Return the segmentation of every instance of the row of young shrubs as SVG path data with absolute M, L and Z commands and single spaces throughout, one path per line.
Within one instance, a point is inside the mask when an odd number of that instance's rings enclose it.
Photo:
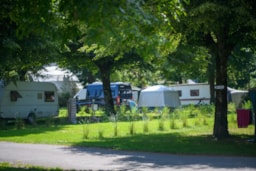
M 170 129 L 176 129 L 182 127 L 189 127 L 201 125 L 207 125 L 207 119 L 213 118 L 214 114 L 214 105 L 202 105 L 198 106 L 191 105 L 178 108 L 174 109 L 170 109 L 166 107 L 161 109 L 157 108 L 153 110 L 149 110 L 148 108 L 143 108 L 140 110 L 127 110 L 125 106 L 121 106 L 117 111 L 117 114 L 112 116 L 105 116 L 103 110 L 94 111 L 89 109 L 82 108 L 77 114 L 77 124 L 88 124 L 98 122 L 110 122 L 114 123 L 121 122 L 126 122 L 132 123 L 136 121 L 143 121 L 145 124 L 150 121 L 154 120 L 158 120 L 159 124 L 159 130 L 163 129 L 162 125 L 168 121 Z M 69 124 L 67 110 L 65 109 L 60 111 L 60 117 L 56 118 L 52 118 L 50 117 L 45 120 L 41 123 L 47 126 L 56 125 Z M 20 129 L 25 128 L 26 124 L 23 120 L 17 119 L 15 121 L 15 128 Z M 234 113 L 234 105 L 230 104 L 229 107 L 229 113 Z M 235 121 L 235 117 L 231 120 Z
M 113 127 L 112 130 L 113 131 L 112 136 L 116 137 L 117 136 L 124 133 L 119 132 L 121 131 L 126 132 L 126 135 L 133 135 L 139 133 L 149 133 L 151 129 L 151 131 L 167 131 L 171 129 L 175 129 L 195 127 L 197 126 L 208 125 L 213 123 L 214 109 L 214 105 L 207 105 L 197 106 L 192 105 L 174 109 L 164 108 L 160 109 L 156 107 L 154 110 L 150 110 L 147 108 L 143 108 L 140 110 L 128 110 L 128 112 L 124 106 L 120 107 L 116 115 L 108 117 L 102 118 L 102 122 L 111 122 Z M 98 138 L 104 138 L 104 130 L 103 125 L 91 126 L 90 120 L 82 119 L 78 122 L 83 126 L 83 138 L 88 139 L 91 137 L 90 134 L 94 134 L 95 139 L 95 129 L 98 130 Z M 86 110 L 82 110 L 78 115 L 83 116 L 88 116 L 88 113 L 84 112 Z M 126 125 L 127 129 L 120 129 L 120 125 Z M 90 111 L 93 116 L 97 115 L 97 112 Z M 157 130 L 152 130 L 153 124 Z

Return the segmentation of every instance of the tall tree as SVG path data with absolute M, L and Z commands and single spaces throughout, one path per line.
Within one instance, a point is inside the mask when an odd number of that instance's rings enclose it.
M 103 83 L 104 95 L 105 101 L 108 106 L 110 113 L 114 113 L 113 102 L 110 90 L 110 75 L 114 68 L 131 63 L 142 61 L 145 59 L 150 60 L 162 50 L 158 49 L 160 42 L 165 42 L 162 44 L 165 44 L 172 41 L 161 34 L 158 27 L 160 23 L 157 18 L 148 11 L 152 9 L 150 5 L 141 0 L 136 1 L 116 0 L 97 1 L 93 0 L 81 1 L 76 1 L 60 0 L 60 10 L 64 16 L 65 22 L 64 29 L 67 34 L 66 40 L 73 42 L 74 40 L 78 40 L 83 45 L 77 50 L 84 53 L 84 57 L 89 57 L 85 54 L 93 54 L 90 59 L 90 63 L 92 63 L 99 69 Z M 175 1 L 172 4 L 179 3 Z M 169 47 L 168 51 L 173 48 Z
M 204 41 L 204 46 L 209 49 L 211 56 L 214 57 L 216 64 L 216 77 L 215 84 L 218 86 L 215 90 L 216 95 L 215 104 L 215 117 L 213 135 L 217 138 L 221 138 L 229 136 L 227 118 L 227 77 L 228 60 L 232 53 L 235 47 L 239 46 L 242 47 L 246 47 L 254 40 L 255 42 L 256 20 L 256 14 L 255 10 L 256 4 L 255 0 L 235 0 L 231 1 L 227 0 L 216 0 L 212 1 L 196 0 L 190 2 L 190 5 L 185 6 L 187 13 L 187 17 L 185 17 L 179 22 L 186 28 L 187 32 L 192 34 L 197 33 L 201 33 L 201 40 Z

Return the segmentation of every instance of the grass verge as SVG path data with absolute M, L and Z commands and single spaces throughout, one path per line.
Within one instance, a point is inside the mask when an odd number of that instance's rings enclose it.
M 35 127 L 27 126 L 21 129 L 14 128 L 10 128 L 6 130 L 0 130 L 0 141 L 8 141 L 24 143 L 33 143 L 58 144 L 76 146 L 98 147 L 122 150 L 142 151 L 180 154 L 220 155 L 245 156 L 256 156 L 256 145 L 247 141 L 253 137 L 254 128 L 251 124 L 248 128 L 237 128 L 236 122 L 229 121 L 229 131 L 231 135 L 228 139 L 217 140 L 212 137 L 213 123 L 213 118 L 209 117 L 198 123 L 197 124 L 198 118 L 187 118 L 185 126 L 182 119 L 166 120 L 161 120 L 161 126 L 164 129 L 159 129 L 159 120 L 157 119 L 147 120 L 147 131 L 145 131 L 145 121 L 132 121 L 132 126 L 130 121 L 122 122 L 88 123 L 82 123 L 74 125 L 54 125 L 50 126 L 42 125 L 38 125 Z M 170 125 L 174 123 L 175 127 Z M 234 117 L 228 117 L 232 119 Z

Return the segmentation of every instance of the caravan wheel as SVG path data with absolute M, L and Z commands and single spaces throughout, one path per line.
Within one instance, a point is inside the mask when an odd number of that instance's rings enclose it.
M 30 113 L 28 116 L 27 120 L 30 124 L 35 125 L 36 123 L 36 117 L 34 113 Z

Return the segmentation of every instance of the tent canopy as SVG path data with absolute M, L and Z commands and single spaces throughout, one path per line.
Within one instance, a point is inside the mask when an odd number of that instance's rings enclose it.
M 157 86 L 152 86 L 142 90 L 139 98 L 139 102 L 138 106 L 141 107 L 176 107 L 180 105 L 180 103 L 178 91 L 172 90 L 168 87 L 161 85 L 155 85 Z

